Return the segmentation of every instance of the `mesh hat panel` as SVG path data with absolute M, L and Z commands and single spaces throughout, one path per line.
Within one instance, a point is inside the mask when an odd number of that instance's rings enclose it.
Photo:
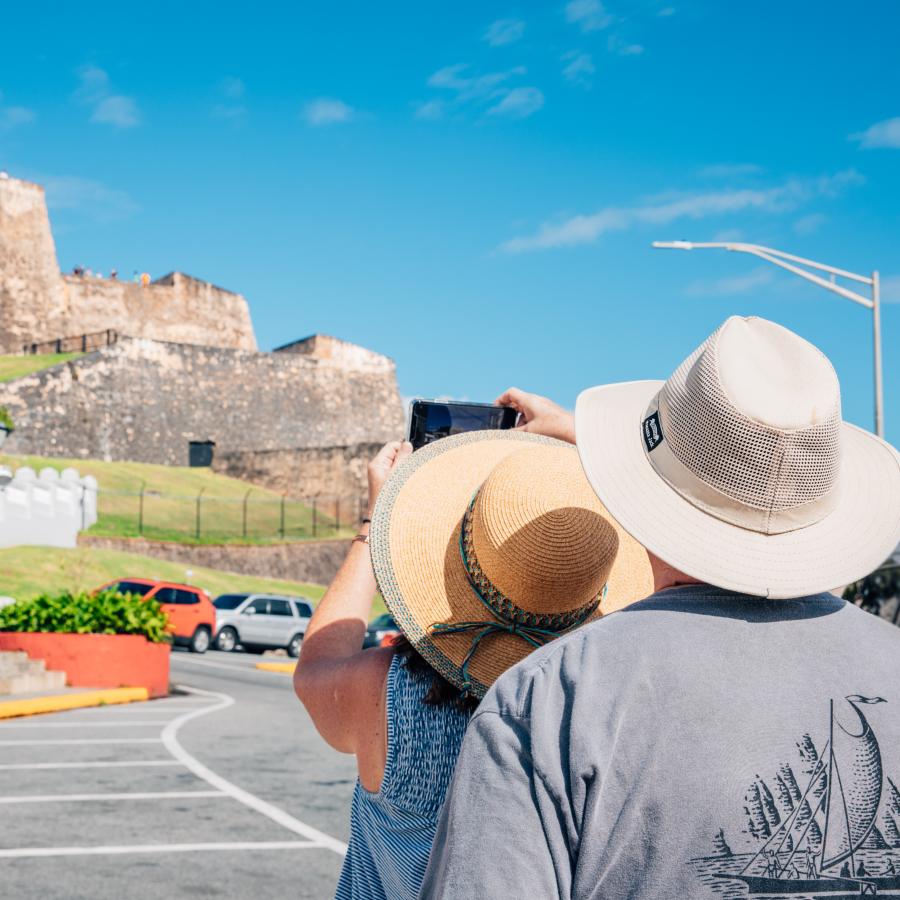
M 748 418 L 736 409 L 723 390 L 717 353 L 719 329 L 675 371 L 664 388 L 669 410 L 669 420 L 665 436 L 675 456 L 699 478 L 733 500 L 758 509 L 777 511 L 789 509 L 823 497 L 837 484 L 840 466 L 841 416 L 839 394 L 830 413 L 817 425 L 795 430 L 775 429 Z

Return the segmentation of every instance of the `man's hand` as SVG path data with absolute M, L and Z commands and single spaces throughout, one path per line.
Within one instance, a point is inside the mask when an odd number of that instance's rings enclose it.
M 522 391 L 516 388 L 510 388 L 495 401 L 496 405 L 512 407 L 520 413 L 520 423 L 517 428 L 525 431 L 559 439 L 574 444 L 575 438 L 574 416 L 546 397 Z
M 371 517 L 379 493 L 386 480 L 395 467 L 412 453 L 412 445 L 408 442 L 393 441 L 386 444 L 370 462 L 367 470 L 369 490 L 368 517 Z

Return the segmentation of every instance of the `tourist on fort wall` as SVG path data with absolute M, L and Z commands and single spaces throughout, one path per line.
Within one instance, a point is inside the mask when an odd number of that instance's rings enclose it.
M 412 454 L 410 444 L 389 443 L 369 466 L 370 510 L 345 562 L 311 619 L 295 675 L 295 688 L 321 735 L 336 750 L 356 754 L 359 776 L 352 802 L 349 846 L 336 897 L 401 900 L 418 896 L 438 817 L 470 716 L 488 687 L 503 671 L 552 639 L 652 591 L 652 579 L 646 552 L 611 520 L 591 490 L 574 448 L 560 441 L 521 432 L 482 431 L 444 438 Z M 376 586 L 376 582 L 403 635 L 391 647 L 361 650 Z
M 731 317 L 666 380 L 599 386 L 580 394 L 574 418 L 546 399 L 512 390 L 501 399 L 524 414 L 526 430 L 576 442 L 587 476 L 608 511 L 651 552 L 656 594 L 538 650 L 498 680 L 471 720 L 439 826 L 422 898 L 540 898 L 664 900 L 734 896 L 856 896 L 900 890 L 900 879 L 890 871 L 895 852 L 877 829 L 894 827 L 878 813 L 900 801 L 900 630 L 827 592 L 875 570 L 900 540 L 900 454 L 878 437 L 842 422 L 838 378 L 826 356 L 786 328 L 761 319 Z

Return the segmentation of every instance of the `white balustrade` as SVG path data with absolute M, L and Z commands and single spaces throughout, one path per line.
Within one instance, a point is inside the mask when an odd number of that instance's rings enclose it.
M 63 547 L 75 547 L 78 532 L 91 526 L 97 521 L 98 483 L 92 476 L 81 477 L 75 468 L 67 468 L 61 473 L 49 467 L 42 469 L 39 474 L 28 466 L 17 468 L 9 484 L 0 485 L 0 548 L 24 545 L 37 545 Z

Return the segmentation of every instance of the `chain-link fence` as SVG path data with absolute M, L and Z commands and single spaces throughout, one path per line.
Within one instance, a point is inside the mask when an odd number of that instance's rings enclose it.
M 202 490 L 193 495 L 177 495 L 146 489 L 134 492 L 99 490 L 97 497 L 98 521 L 90 530 L 91 534 L 103 536 L 136 537 L 183 542 L 213 543 L 226 542 L 261 543 L 347 536 L 356 533 L 361 517 L 365 514 L 366 500 L 357 496 L 347 497 L 322 496 L 300 499 L 288 497 L 253 496 L 253 489 L 238 497 L 216 497 Z

